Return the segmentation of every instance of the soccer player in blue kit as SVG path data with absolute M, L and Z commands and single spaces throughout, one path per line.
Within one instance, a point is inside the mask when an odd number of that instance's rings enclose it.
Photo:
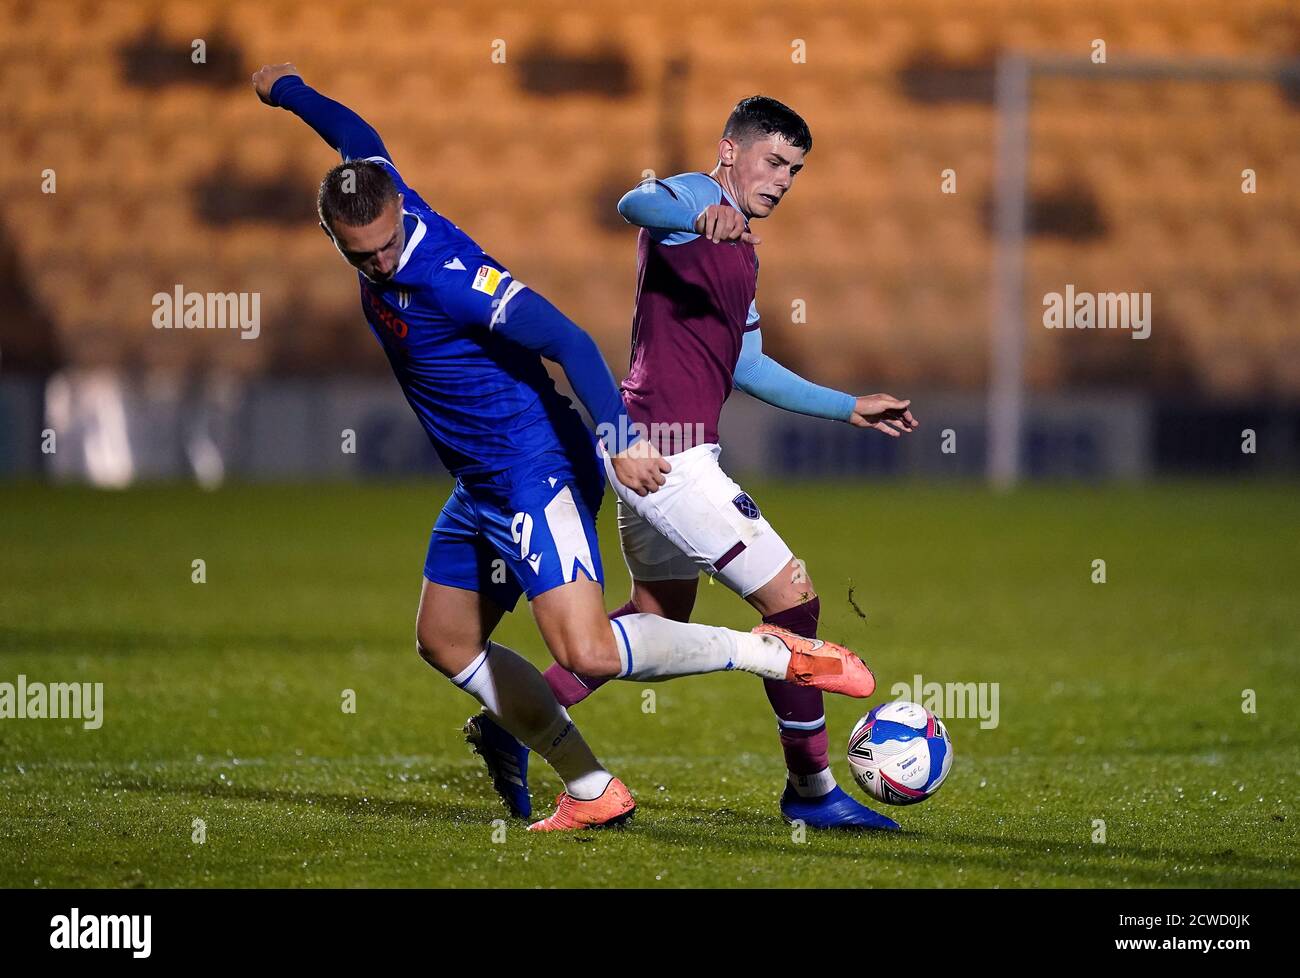
M 638 496 L 658 491 L 671 467 L 646 438 L 636 439 L 614 380 L 591 338 L 406 186 L 380 136 L 357 113 L 309 88 L 291 63 L 261 68 L 252 78 L 260 100 L 298 115 L 344 158 L 323 179 L 317 199 L 321 228 L 357 272 L 363 313 L 440 459 L 457 481 L 432 530 L 417 621 L 417 649 L 423 659 L 484 705 L 465 729 L 512 813 L 525 817 L 532 811 L 522 771 L 530 747 L 551 765 L 564 783 L 554 814 L 529 826 L 536 831 L 566 830 L 621 824 L 632 815 L 636 802 L 624 784 L 602 767 L 539 672 L 519 654 L 489 638 L 501 616 L 526 594 L 542 637 L 558 664 L 583 675 L 645 682 L 732 669 L 860 698 L 872 695 L 876 681 L 867 667 L 851 650 L 768 624 L 746 633 L 639 613 L 608 619 L 603 605 L 603 574 L 594 522 L 604 488 L 604 466 L 591 433 L 567 399 L 557 392 L 541 358 L 558 362 L 600 431 L 614 478 Z

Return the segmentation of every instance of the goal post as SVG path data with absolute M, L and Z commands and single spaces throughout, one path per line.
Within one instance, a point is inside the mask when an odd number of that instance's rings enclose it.
M 1110 63 L 1096 63 L 1087 57 L 1033 56 L 1020 51 L 1002 54 L 996 65 L 994 91 L 996 129 L 993 166 L 992 246 L 987 414 L 986 479 L 994 488 L 1008 490 L 1023 477 L 1026 405 L 1025 364 L 1026 330 L 1024 303 L 1030 157 L 1030 119 L 1034 79 L 1067 77 L 1090 83 L 1123 80 L 1207 82 L 1248 81 L 1286 82 L 1300 89 L 1300 60 L 1250 60 L 1194 57 L 1176 58 L 1139 58 Z

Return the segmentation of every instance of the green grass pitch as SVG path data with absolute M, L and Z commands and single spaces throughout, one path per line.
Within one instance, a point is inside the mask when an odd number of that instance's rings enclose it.
M 793 834 L 776 810 L 783 771 L 773 720 L 758 680 L 741 673 L 608 687 L 572 711 L 598 755 L 633 788 L 640 812 L 627 831 L 536 837 L 512 822 L 495 843 L 492 822 L 503 814 L 459 727 L 477 706 L 416 658 L 412 629 L 427 533 L 448 488 L 445 482 L 391 486 L 234 487 L 213 493 L 169 486 L 114 493 L 26 486 L 0 489 L 0 680 L 104 682 L 104 726 L 91 732 L 74 720 L 0 719 L 0 886 L 41 886 L 792 886 L 1211 887 L 1296 885 L 1300 691 L 1300 497 L 1294 485 L 1173 484 L 1144 489 L 1040 487 L 998 497 L 978 487 L 862 483 L 750 486 L 756 499 L 807 565 L 823 601 L 823 634 L 860 650 L 878 674 L 878 704 L 898 681 L 999 683 L 999 725 L 950 718 L 956 762 L 935 798 L 895 814 L 904 834 Z M 721 586 L 703 583 L 695 620 L 751 628 L 755 613 Z M 843 754 L 849 728 L 869 704 L 828 697 L 833 765 L 842 785 L 854 791 Z M 627 582 L 608 500 L 601 521 L 610 607 L 625 600 Z M 549 660 L 522 605 L 496 636 L 542 665 Z M 547 768 L 533 766 L 534 804 L 546 813 L 559 786 Z M 206 583 L 191 583 L 194 559 L 206 561 Z M 1092 583 L 1096 558 L 1106 560 L 1106 583 Z M 356 691 L 356 713 L 342 711 L 345 689 Z

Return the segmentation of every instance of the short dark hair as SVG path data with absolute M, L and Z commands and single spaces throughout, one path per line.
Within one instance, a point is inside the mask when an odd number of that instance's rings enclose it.
M 767 135 L 778 134 L 793 146 L 808 152 L 812 149 L 812 136 L 807 124 L 794 110 L 777 100 L 766 96 L 757 95 L 743 99 L 733 109 L 724 128 L 723 137 L 740 141 L 758 134 Z
M 317 203 L 320 220 L 332 231 L 335 222 L 351 227 L 365 226 L 377 219 L 389 201 L 396 199 L 398 192 L 392 177 L 380 163 L 364 160 L 354 160 L 341 163 L 330 170 L 322 181 L 319 190 Z

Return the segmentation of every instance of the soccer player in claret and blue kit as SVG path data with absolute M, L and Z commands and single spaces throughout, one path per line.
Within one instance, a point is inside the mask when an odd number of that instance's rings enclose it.
M 646 495 L 613 480 L 623 553 L 633 579 L 631 598 L 617 614 L 651 613 L 688 621 L 702 570 L 752 604 L 767 625 L 816 640 L 821 605 L 807 570 L 763 515 L 757 504 L 719 465 L 718 423 L 722 407 L 734 387 L 787 411 L 849 423 L 897 438 L 918 427 L 908 402 L 886 394 L 856 396 L 812 384 L 763 353 L 756 301 L 759 239 L 750 222 L 770 216 L 791 189 L 813 144 L 809 128 L 799 115 L 776 99 L 756 95 L 737 104 L 724 125 L 713 170 L 644 181 L 620 200 L 619 213 L 636 227 L 638 272 L 629 373 L 621 388 L 633 427 L 646 431 L 671 466 L 664 486 Z M 788 774 L 779 805 L 784 816 L 814 828 L 897 829 L 896 823 L 859 803 L 838 787 L 829 765 L 827 729 L 821 689 L 765 676 L 766 693 L 776 716 Z M 604 682 L 556 663 L 545 674 L 562 705 L 573 706 Z
M 420 657 L 481 703 L 484 710 L 466 722 L 466 736 L 488 764 L 495 788 L 513 815 L 532 814 L 526 776 L 529 748 L 544 757 L 565 784 L 554 812 L 529 828 L 546 832 L 622 824 L 636 808 L 630 791 L 600 764 L 542 676 L 526 659 L 490 638 L 500 618 L 526 594 L 541 636 L 558 665 L 593 682 L 614 678 L 645 682 L 730 669 L 861 698 L 874 691 L 874 676 L 850 650 L 771 624 L 746 633 L 641 613 L 608 618 L 603 603 L 603 575 L 595 527 L 607 469 L 618 486 L 640 499 L 661 492 L 673 469 L 649 439 L 623 437 L 634 429 L 614 380 L 590 337 L 407 186 L 379 134 L 356 113 L 310 88 L 292 64 L 265 66 L 252 76 L 260 100 L 298 115 L 343 157 L 319 185 L 320 227 L 357 274 L 362 311 L 410 405 L 456 484 L 432 528 L 415 631 Z M 558 364 L 597 426 L 598 441 L 544 370 L 543 357 Z

